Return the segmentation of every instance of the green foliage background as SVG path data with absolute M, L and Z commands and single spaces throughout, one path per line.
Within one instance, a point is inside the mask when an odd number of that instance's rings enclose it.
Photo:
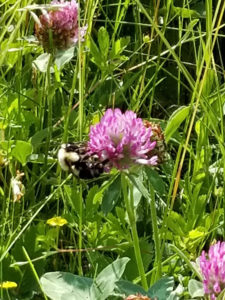
M 160 123 L 164 131 L 167 145 L 167 159 L 159 168 L 139 171 L 137 177 L 144 187 L 134 186 L 134 199 L 137 225 L 142 256 L 149 286 L 165 275 L 174 277 L 176 286 L 180 287 L 179 299 L 190 299 L 189 280 L 198 276 L 197 268 L 187 262 L 195 261 L 203 249 L 207 249 L 214 240 L 223 240 L 225 208 L 224 199 L 225 179 L 224 116 L 225 90 L 224 85 L 224 1 L 201 0 L 103 1 L 88 0 L 80 3 L 80 25 L 88 25 L 85 42 L 58 55 L 55 61 L 56 67 L 50 69 L 51 58 L 36 41 L 34 34 L 34 23 L 29 6 L 35 4 L 33 0 L 0 0 L 0 165 L 0 281 L 16 281 L 19 287 L 11 291 L 1 290 L 1 299 L 42 299 L 40 286 L 35 278 L 34 268 L 38 277 L 45 273 L 59 270 L 93 278 L 118 257 L 130 257 L 123 275 L 124 279 L 140 284 L 132 242 L 129 223 L 122 196 L 120 176 L 115 171 L 91 182 L 82 183 L 62 172 L 57 164 L 57 152 L 62 142 L 87 140 L 90 125 L 96 123 L 108 107 L 119 107 L 123 110 L 130 109 L 143 118 Z M 24 195 L 20 201 L 13 202 L 11 179 L 16 176 L 16 169 L 23 173 L 22 182 L 25 188 Z M 65 217 L 69 224 L 60 228 L 49 227 L 45 221 L 57 215 Z M 156 218 L 154 223 L 149 200 L 144 196 L 148 190 L 155 202 Z M 153 233 L 154 225 L 159 229 L 160 252 L 156 252 Z M 33 262 L 34 270 L 28 262 L 24 248 Z M 43 0 L 36 4 L 44 4 Z

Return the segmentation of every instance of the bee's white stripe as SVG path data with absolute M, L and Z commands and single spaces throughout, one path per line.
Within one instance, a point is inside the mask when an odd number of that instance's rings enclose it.
M 61 147 L 59 151 L 58 152 L 58 160 L 60 165 L 63 170 L 68 171 L 69 169 L 69 167 L 67 161 L 73 163 L 79 160 L 80 159 L 79 155 L 75 152 L 67 152 L 64 147 Z

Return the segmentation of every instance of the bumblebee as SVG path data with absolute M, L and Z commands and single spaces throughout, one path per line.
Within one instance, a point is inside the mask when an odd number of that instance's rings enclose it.
M 154 149 L 150 151 L 150 157 L 154 156 L 152 155 L 156 155 L 158 156 L 158 160 L 157 163 L 159 164 L 163 163 L 166 159 L 166 147 L 164 135 L 162 130 L 160 126 L 160 124 L 148 121 L 149 120 L 144 120 L 144 126 L 147 128 L 151 127 L 152 133 L 151 141 L 156 141 L 156 145 Z
M 69 171 L 76 177 L 83 179 L 92 179 L 100 176 L 105 170 L 108 160 L 100 161 L 98 154 L 89 154 L 87 147 L 87 142 L 77 142 L 79 143 L 74 143 L 62 144 L 60 149 L 58 152 L 58 160 L 61 167 L 64 171 Z

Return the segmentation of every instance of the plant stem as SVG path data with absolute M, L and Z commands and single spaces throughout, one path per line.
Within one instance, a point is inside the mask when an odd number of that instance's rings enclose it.
M 68 136 L 68 134 L 69 120 L 72 109 L 72 104 L 74 95 L 74 91 L 76 86 L 78 70 L 78 64 L 77 62 L 74 70 L 74 74 L 73 77 L 71 90 L 70 92 L 68 108 L 66 115 L 65 114 L 64 129 L 63 137 L 62 139 L 64 143 L 67 142 Z
M 7 288 L 6 292 L 8 300 L 11 300 L 11 297 L 10 297 L 8 289 Z
M 125 203 L 131 228 L 132 237 L 134 246 L 134 249 L 136 260 L 137 265 L 143 288 L 146 290 L 148 289 L 148 286 L 145 274 L 144 266 L 143 263 L 140 248 L 139 241 L 136 224 L 136 220 L 134 210 L 133 191 L 132 187 L 127 181 L 127 179 L 124 173 L 121 174 L 121 179 L 122 187 L 124 198 Z M 130 198 L 129 200 L 127 190 L 129 186 L 130 194 Z
M 48 151 L 49 151 L 50 142 L 52 137 L 52 119 L 53 115 L 52 104 L 52 99 L 53 95 L 52 95 L 50 87 L 51 87 L 51 72 L 50 72 L 53 60 L 52 54 L 50 54 L 46 75 L 45 90 L 45 96 L 47 100 L 48 112 L 47 120 L 48 128 L 48 133 L 46 145 L 45 156 L 45 166 L 47 170 Z
M 152 283 L 156 282 L 161 276 L 161 257 L 160 244 L 158 227 L 157 222 L 157 217 L 155 201 L 155 193 L 153 188 L 151 184 L 150 185 L 150 196 L 151 194 L 150 205 L 151 215 L 153 232 L 153 236 L 155 247 L 155 266 L 157 266 L 156 277 L 155 275 L 154 282 L 150 282 Z
M 23 246 L 22 249 L 27 260 L 30 266 L 36 280 L 39 286 L 45 300 L 49 300 L 48 299 L 43 290 L 42 291 L 42 287 L 40 283 L 38 275 L 30 258 L 25 248 Z
M 78 251 L 78 271 L 79 275 L 83 275 L 82 264 L 82 251 L 81 251 L 83 244 L 82 237 L 83 219 L 82 214 L 83 216 L 83 199 L 82 194 L 83 188 L 81 183 L 80 185 L 79 202 L 79 229 L 78 246 L 80 251 Z
M 193 273 L 195 273 L 201 281 L 203 280 L 202 276 L 198 269 L 191 263 L 189 258 L 180 250 L 174 245 L 170 244 L 169 243 L 169 247 L 183 259 Z

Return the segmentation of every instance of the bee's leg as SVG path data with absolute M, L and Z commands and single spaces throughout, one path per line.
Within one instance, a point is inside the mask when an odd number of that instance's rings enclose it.
M 70 171 L 73 175 L 74 176 L 78 179 L 79 179 L 79 171 L 77 170 L 75 165 L 73 163 L 72 165 L 70 161 L 68 161 L 68 166 Z

